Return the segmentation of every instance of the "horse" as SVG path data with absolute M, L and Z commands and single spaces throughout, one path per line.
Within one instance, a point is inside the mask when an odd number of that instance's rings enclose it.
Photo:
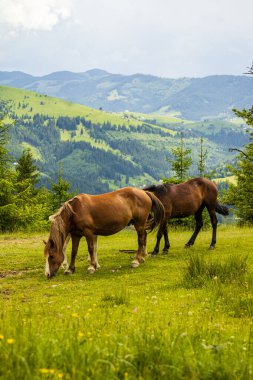
M 217 221 L 216 212 L 223 215 L 228 215 L 229 211 L 227 207 L 221 204 L 217 201 L 218 191 L 216 186 L 213 182 L 206 178 L 195 178 L 179 184 L 171 184 L 167 183 L 156 185 L 152 185 L 144 188 L 145 191 L 152 192 L 163 204 L 165 211 L 165 219 L 158 231 L 156 245 L 151 255 L 156 255 L 159 251 L 159 244 L 163 235 L 165 244 L 163 250 L 165 255 L 170 247 L 167 228 L 167 220 L 174 218 L 183 218 L 194 214 L 196 224 L 195 229 L 190 239 L 185 245 L 186 248 L 193 245 L 197 236 L 203 225 L 202 213 L 205 207 L 208 211 L 212 226 L 212 238 L 210 246 L 210 249 L 214 249 L 216 242 Z
M 154 194 L 150 192 L 145 192 L 141 189 L 127 187 L 115 191 L 99 195 L 80 194 L 66 202 L 63 205 L 56 213 L 49 218 L 51 222 L 50 234 L 47 242 L 45 241 L 44 253 L 46 261 L 45 275 L 49 278 L 54 276 L 63 262 L 65 262 L 65 251 L 69 239 L 71 236 L 72 242 L 71 263 L 64 273 L 67 274 L 75 272 L 75 260 L 80 240 L 83 235 L 86 239 L 88 247 L 90 265 L 87 270 L 93 274 L 99 267 L 97 259 L 97 235 L 107 236 L 114 234 L 120 231 L 128 225 L 133 224 L 138 236 L 138 250 L 135 258 L 132 262 L 132 267 L 136 268 L 143 262 L 147 252 L 146 247 L 147 231 L 151 231 L 161 226 L 164 218 L 164 208 L 162 204 Z

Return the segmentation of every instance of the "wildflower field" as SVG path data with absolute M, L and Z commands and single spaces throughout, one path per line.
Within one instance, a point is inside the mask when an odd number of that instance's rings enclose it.
M 201 231 L 193 248 L 183 249 L 190 235 L 191 231 L 174 231 L 170 232 L 171 248 L 169 254 L 150 257 L 136 270 L 130 267 L 133 254 L 118 251 L 122 249 L 136 249 L 137 240 L 134 230 L 125 230 L 114 236 L 98 239 L 98 257 L 101 267 L 93 276 L 87 272 L 87 250 L 84 238 L 79 248 L 75 275 L 64 276 L 60 269 L 56 278 L 49 280 L 44 276 L 43 239 L 47 238 L 47 234 L 27 235 L 21 233 L 0 235 L 0 378 L 5 380 L 16 379 L 177 379 L 252 379 L 253 374 L 253 229 L 219 226 L 218 230 L 217 249 L 208 251 L 212 231 Z M 155 242 L 155 233 L 148 236 L 148 247 L 150 252 Z

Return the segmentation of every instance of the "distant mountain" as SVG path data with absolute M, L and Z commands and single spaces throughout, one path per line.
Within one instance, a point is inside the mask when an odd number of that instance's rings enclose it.
M 94 69 L 81 73 L 75 73 L 67 71 L 56 72 L 41 77 L 37 77 L 20 72 L 0 72 L 0 85 L 27 89 L 88 106 L 93 108 L 116 112 L 127 110 L 133 112 L 178 114 L 187 119 L 194 120 L 217 117 L 222 118 L 230 117 L 232 113 L 232 108 L 250 107 L 253 103 L 253 78 L 244 76 L 234 76 L 228 75 L 210 76 L 202 78 L 186 78 L 174 79 L 162 78 L 150 75 L 137 74 L 131 75 L 112 74 L 106 71 L 98 69 Z

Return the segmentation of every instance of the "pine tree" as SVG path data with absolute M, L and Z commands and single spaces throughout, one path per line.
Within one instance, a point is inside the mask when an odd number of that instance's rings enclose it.
M 9 161 L 9 157 L 8 152 L 6 145 L 8 141 L 8 135 L 9 125 L 4 123 L 5 109 L 5 104 L 0 101 L 0 107 L 1 111 L 0 118 L 0 230 L 4 231 L 9 229 L 13 229 L 15 225 L 15 217 L 17 212 L 17 208 L 15 204 L 15 184 L 16 178 L 15 173 L 11 169 Z
M 2 114 L 0 114 L 0 173 L 2 177 L 4 175 L 4 171 L 7 169 L 9 160 L 8 153 L 8 149 L 7 151 L 6 145 L 8 141 L 8 135 L 9 125 L 5 123 L 4 122 L 4 115 Z
M 25 180 L 29 180 L 34 187 L 35 185 L 38 181 L 39 172 L 37 166 L 34 162 L 34 160 L 30 149 L 25 149 L 19 159 L 17 164 L 16 169 L 18 175 L 17 180 L 20 182 Z
M 61 163 L 59 163 L 58 170 L 58 178 L 56 183 L 51 182 L 51 196 L 52 212 L 54 212 L 60 207 L 61 207 L 63 203 L 73 197 L 74 193 L 75 192 L 69 192 L 71 185 L 68 181 L 64 180 L 62 176 L 62 172 Z
M 235 150 L 239 151 L 239 155 L 237 157 L 237 161 L 236 166 L 230 167 L 231 172 L 236 176 L 236 184 L 230 184 L 227 194 L 225 196 L 225 201 L 231 204 L 234 204 L 236 208 L 236 213 L 240 219 L 242 223 L 247 222 L 253 225 L 253 129 L 253 105 L 249 110 L 245 110 L 245 109 L 241 111 L 235 110 L 236 115 L 243 118 L 250 128 L 247 132 L 248 132 L 249 136 L 249 143 L 244 146 L 243 150 L 235 149 Z
M 0 117 L 0 231 L 12 231 L 16 229 L 28 229 L 39 230 L 46 227 L 51 210 L 48 209 L 48 191 L 44 189 L 41 189 L 35 192 L 34 187 L 37 177 L 33 175 L 35 167 L 32 162 L 32 156 L 28 153 L 28 164 L 30 161 L 30 170 L 23 170 L 24 167 L 29 167 L 29 165 L 24 165 L 23 164 L 23 159 L 19 160 L 18 170 L 15 170 L 11 167 L 9 153 L 6 147 L 8 140 L 8 131 L 9 127 L 3 123 L 3 113 Z M 2 110 L 1 103 L 0 101 L 0 110 Z M 26 159 L 24 162 L 27 164 Z
M 205 177 L 206 173 L 205 171 L 206 167 L 206 161 L 208 154 L 207 150 L 204 149 L 203 144 L 203 137 L 201 137 L 200 140 L 200 149 L 198 165 L 197 165 L 200 178 L 201 177 Z
M 192 163 L 192 160 L 190 156 L 189 156 L 191 152 L 191 149 L 185 149 L 184 138 L 183 132 L 181 132 L 180 139 L 180 143 L 179 147 L 172 149 L 172 155 L 175 157 L 172 159 L 167 159 L 167 160 L 171 165 L 171 169 L 174 171 L 175 175 L 176 182 L 181 182 L 185 181 L 188 177 L 188 171 Z

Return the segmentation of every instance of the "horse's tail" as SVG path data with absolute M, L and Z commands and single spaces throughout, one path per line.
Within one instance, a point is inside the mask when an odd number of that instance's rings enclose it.
M 229 215 L 229 211 L 228 207 L 225 206 L 220 204 L 218 201 L 216 205 L 215 211 L 220 214 L 225 216 Z
M 152 202 L 152 205 L 151 214 L 146 224 L 146 230 L 150 232 L 151 232 L 155 229 L 156 229 L 160 226 L 164 219 L 165 214 L 164 207 L 160 200 L 152 193 L 148 191 L 145 191 L 146 193 L 150 198 Z

